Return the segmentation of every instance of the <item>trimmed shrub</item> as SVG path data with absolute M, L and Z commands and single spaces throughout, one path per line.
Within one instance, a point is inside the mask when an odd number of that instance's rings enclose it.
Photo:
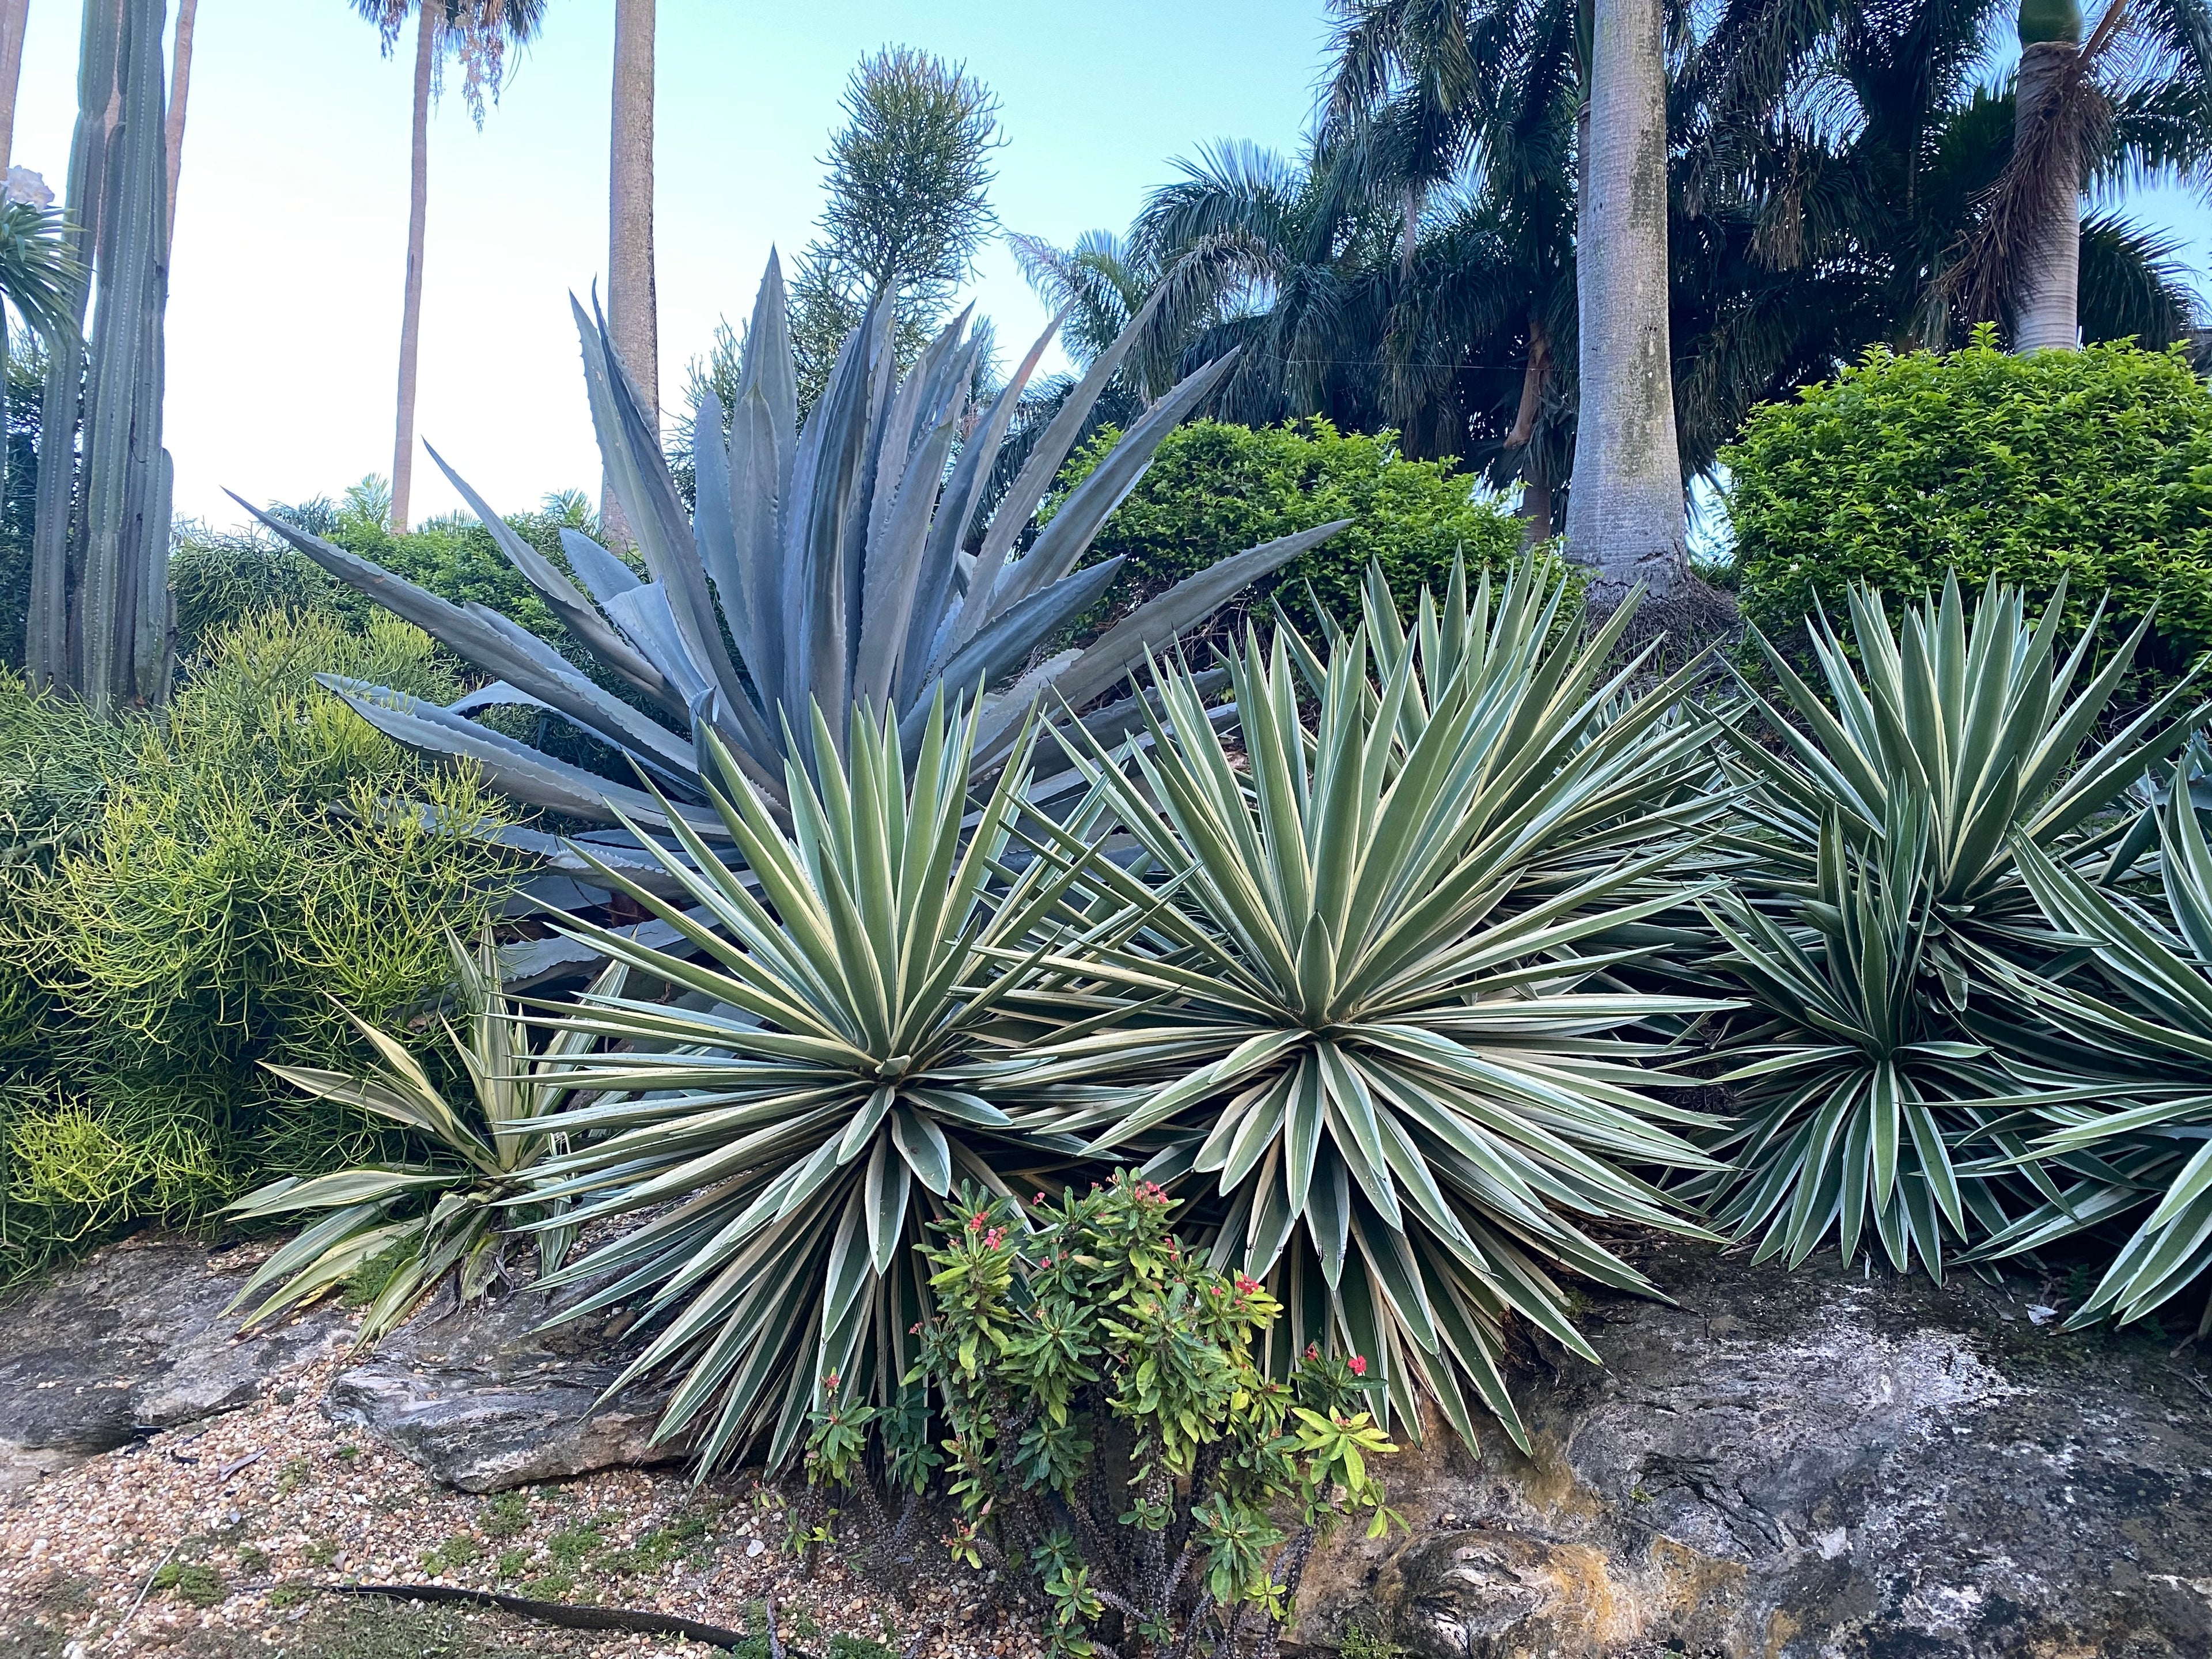
M 1340 618 L 1358 619 L 1360 589 L 1370 561 L 1379 562 L 1394 592 L 1410 599 L 1425 584 L 1442 594 L 1455 556 L 1463 556 L 1469 569 L 1503 570 L 1522 549 L 1522 522 L 1501 506 L 1474 496 L 1475 480 L 1449 460 L 1415 461 L 1399 453 L 1395 434 L 1345 434 L 1317 417 L 1277 428 L 1255 428 L 1207 420 L 1194 422 L 1170 434 L 1137 487 L 1110 517 L 1085 559 L 1086 564 L 1121 555 L 1127 563 L 1093 624 L 1143 601 L 1190 574 L 1246 548 L 1339 518 L 1352 518 L 1352 526 L 1258 584 L 1217 617 L 1215 625 L 1278 594 L 1303 614 L 1306 585 Z M 1109 428 L 1077 450 L 1039 518 L 1045 519 L 1109 453 L 1119 434 Z
M 2212 645 L 2212 391 L 2191 371 L 2182 347 L 2152 353 L 2123 342 L 2019 357 L 2001 350 L 1989 329 L 1954 353 L 1898 355 L 1877 347 L 1833 380 L 1803 390 L 1796 401 L 1756 410 L 1736 445 L 1723 452 L 1745 616 L 1777 636 L 1792 632 L 1816 605 L 1840 618 L 1850 584 L 1868 582 L 1899 604 L 1940 586 L 1949 568 L 1970 590 L 1995 575 L 2023 586 L 2033 610 L 2067 576 L 2069 627 L 2080 628 L 2109 588 L 2102 643 L 2115 644 L 2156 603 L 2159 620 L 2142 665 L 2157 676 L 2180 672 Z

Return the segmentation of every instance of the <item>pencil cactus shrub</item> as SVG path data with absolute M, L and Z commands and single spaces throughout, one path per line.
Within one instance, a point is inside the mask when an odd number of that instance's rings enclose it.
M 1025 545 L 1024 534 L 1098 396 L 1150 312 L 1098 359 L 994 506 L 983 487 L 1050 328 L 993 400 L 977 404 L 975 368 L 988 341 L 956 318 L 899 378 L 884 306 L 846 339 L 821 397 L 799 424 L 785 286 L 773 255 L 754 309 L 731 410 L 707 387 L 693 415 L 696 508 L 687 514 L 652 424 L 598 314 L 576 307 L 589 398 L 608 478 L 633 532 L 644 575 L 578 529 L 561 536 L 573 580 L 514 532 L 450 467 L 445 470 L 507 557 L 623 690 L 610 693 L 507 617 L 477 605 L 455 605 L 317 536 L 262 514 L 264 522 L 327 571 L 417 623 L 496 680 L 447 708 L 356 681 L 330 682 L 373 725 L 426 753 L 470 757 L 514 799 L 603 824 L 619 809 L 642 833 L 665 832 L 678 816 L 712 840 L 725 837 L 708 801 L 710 738 L 780 807 L 788 752 L 816 777 L 842 755 L 848 708 L 890 711 L 909 756 L 939 692 L 979 714 L 972 759 L 986 772 L 1006 762 L 1027 714 L 1047 693 L 1077 707 L 1092 702 L 1234 592 L 1343 527 L 1325 523 L 1233 555 L 1156 598 L 1087 647 L 1030 659 L 1114 580 L 1116 564 L 1079 568 L 1100 526 L 1139 478 L 1162 439 L 1206 398 L 1230 365 L 1225 358 L 1198 370 L 1159 398 Z M 465 718 L 500 701 L 536 707 L 616 751 L 651 784 L 650 793 L 562 761 Z
M 906 1411 L 853 1401 L 831 1376 L 808 1436 L 809 1482 L 842 1506 L 837 1543 L 889 1553 L 904 1547 L 917 1494 L 939 1480 L 960 1513 L 946 1542 L 955 1562 L 1008 1583 L 1042 1613 L 1050 1650 L 1066 1656 L 1184 1656 L 1201 1643 L 1223 1654 L 1280 1632 L 1314 1543 L 1347 1520 L 1376 1538 L 1398 1523 L 1374 1466 L 1397 1449 L 1360 1401 L 1365 1357 L 1310 1351 L 1285 1379 L 1266 1375 L 1255 1346 L 1282 1316 L 1280 1305 L 1256 1280 L 1210 1267 L 1171 1230 L 1174 1200 L 1127 1169 L 1105 1182 L 1018 1202 L 969 1183 L 924 1249 L 933 1310 L 921 1322 Z M 872 1468 L 910 1500 L 887 1534 Z M 941 1423 L 942 1457 L 927 1437 Z

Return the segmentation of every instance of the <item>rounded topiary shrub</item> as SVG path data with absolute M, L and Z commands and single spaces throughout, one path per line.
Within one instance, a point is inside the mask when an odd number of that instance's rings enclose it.
M 2152 353 L 2123 342 L 2021 357 L 2002 351 L 1987 328 L 1956 352 L 1899 355 L 1878 348 L 1834 379 L 1754 412 L 1737 444 L 1723 452 L 1742 606 L 1747 617 L 1772 635 L 1793 630 L 1816 605 L 1838 617 L 1850 583 L 1868 583 L 1901 600 L 1940 585 L 1948 568 L 1971 586 L 1996 575 L 2044 597 L 2068 577 L 2069 623 L 2078 627 L 2109 589 L 2104 640 L 2114 643 L 2156 603 L 2158 624 L 2141 665 L 2161 675 L 2181 672 L 2212 647 L 2212 394 L 2179 348 Z
M 1281 427 L 1256 428 L 1207 420 L 1193 421 L 1169 435 L 1139 483 L 1108 520 L 1085 562 L 1121 556 L 1127 561 L 1106 606 L 1117 614 L 1229 555 L 1337 518 L 1351 518 L 1352 526 L 1249 589 L 1241 600 L 1247 608 L 1279 592 L 1302 613 L 1306 584 L 1336 616 L 1357 619 L 1359 591 L 1370 560 L 1378 561 L 1401 601 L 1410 605 L 1425 582 L 1441 592 L 1458 556 L 1474 570 L 1504 568 L 1521 550 L 1523 524 L 1502 505 L 1474 495 L 1475 480 L 1449 460 L 1411 460 L 1399 452 L 1394 434 L 1342 434 L 1325 420 L 1311 419 Z M 1043 517 L 1098 464 L 1119 434 L 1109 429 L 1076 451 Z

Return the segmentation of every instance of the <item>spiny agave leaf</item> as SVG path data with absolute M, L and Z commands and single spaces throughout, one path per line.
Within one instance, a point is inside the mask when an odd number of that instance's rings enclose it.
M 1037 641 L 1052 637 L 1064 624 L 1084 613 L 1101 598 L 1118 574 L 1121 561 L 1118 556 L 1072 575 L 1046 592 L 1030 596 L 997 617 L 953 656 L 936 681 L 961 695 L 988 686 L 1028 655 Z M 926 715 L 927 705 L 918 704 L 907 720 L 912 729 L 919 731 L 918 715 Z
M 1020 560 L 1009 566 L 990 601 L 994 613 L 1060 580 L 1081 556 L 1107 519 L 1141 480 L 1162 441 L 1212 391 L 1234 365 L 1237 354 L 1232 351 L 1193 372 L 1147 410 L 1066 499 Z
M 641 689 L 651 689 L 656 682 L 652 666 L 632 653 L 592 605 L 558 569 L 492 510 L 488 503 L 445 461 L 434 447 L 425 443 L 425 449 L 480 520 L 507 561 L 537 588 L 548 605 L 581 642 Z
M 1065 315 L 1065 311 L 1049 323 L 1003 388 L 979 428 L 963 444 L 960 458 L 942 494 L 915 580 L 905 636 L 900 650 L 896 697 L 902 707 L 919 702 L 931 655 L 953 599 L 952 583 L 961 550 L 981 501 L 991 464 L 998 453 L 1024 388 Z
M 691 532 L 659 441 L 657 427 L 646 417 L 636 388 L 617 356 L 595 304 L 589 319 L 572 295 L 571 304 L 582 342 L 587 392 L 611 483 L 624 509 L 649 572 L 665 590 L 688 655 L 732 704 L 743 695 L 736 669 L 727 653 Z
M 667 826 L 662 804 L 653 797 L 582 770 L 405 694 L 325 675 L 318 681 L 337 693 L 362 717 L 394 739 L 426 753 L 466 758 L 477 763 L 494 786 L 512 797 L 596 823 L 618 823 L 617 807 L 641 823 L 658 828 Z M 720 838 L 725 835 L 718 819 L 708 814 L 686 812 L 684 818 L 702 834 Z
M 1248 549 L 1188 577 L 1137 608 L 1090 647 L 1055 687 L 1059 699 L 1070 708 L 1079 708 L 1134 672 L 1149 653 L 1164 650 L 1177 635 L 1202 621 L 1237 591 L 1290 562 L 1352 524 L 1348 520 L 1337 520 Z
M 603 608 L 614 597 L 642 585 L 642 580 L 630 567 L 584 532 L 565 526 L 559 532 L 564 551 L 577 574 Z

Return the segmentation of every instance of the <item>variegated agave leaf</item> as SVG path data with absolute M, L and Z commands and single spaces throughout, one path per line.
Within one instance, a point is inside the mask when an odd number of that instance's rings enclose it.
M 2132 1231 L 2089 1297 L 2068 1319 L 2069 1329 L 2111 1318 L 2124 1325 L 2150 1315 L 2212 1271 L 2212 854 L 2187 790 L 2175 790 L 2156 814 L 2165 912 L 2091 882 L 2032 847 L 2019 853 L 2023 874 L 2054 922 L 2087 941 L 2101 986 L 2076 973 L 2062 983 L 2019 975 L 2042 1029 L 2010 1066 L 2025 1096 L 2010 1162 L 2036 1175 L 2045 1200 L 1989 1242 L 1981 1254 L 1992 1260 L 2033 1250 L 2081 1232 Z M 2212 1333 L 2212 1300 L 2197 1329 Z
M 405 1127 L 427 1144 L 434 1163 L 364 1167 L 307 1179 L 284 1177 L 243 1197 L 228 1211 L 243 1218 L 318 1217 L 258 1268 L 229 1305 L 254 1323 L 316 1298 L 375 1263 L 387 1270 L 356 1333 L 357 1346 L 369 1346 L 397 1326 L 451 1273 L 458 1272 L 464 1302 L 479 1297 L 498 1270 L 501 1249 L 514 1222 L 534 1214 L 548 1224 L 537 1232 L 540 1273 L 558 1268 L 574 1231 L 558 1221 L 559 1202 L 532 1202 L 529 1196 L 538 1162 L 566 1143 L 540 1121 L 571 1103 L 574 1081 L 563 1067 L 589 1040 L 566 1031 L 533 1054 L 524 1014 L 500 993 L 498 949 L 488 931 L 473 948 L 447 934 L 462 1026 L 446 1025 L 447 1035 L 473 1086 L 473 1112 L 450 1103 L 404 1044 L 356 1018 L 353 1022 L 382 1062 L 362 1075 L 272 1063 L 267 1069 L 308 1094 L 354 1106 Z M 628 970 L 617 963 L 604 969 L 591 988 L 598 994 L 618 994 Z
M 1018 733 L 998 784 L 966 827 L 977 719 L 945 711 L 941 696 L 925 714 L 909 766 L 896 720 L 855 712 L 842 761 L 823 765 L 818 782 L 794 759 L 786 763 L 787 832 L 762 793 L 726 757 L 710 795 L 748 878 L 680 823 L 684 854 L 665 855 L 685 894 L 666 902 L 610 867 L 603 878 L 680 931 L 679 953 L 643 949 L 625 935 L 577 923 L 576 934 L 680 994 L 674 1004 L 590 994 L 558 1029 L 622 1047 L 577 1054 L 573 1079 L 604 1097 L 544 1126 L 575 1137 L 575 1149 L 548 1166 L 550 1194 L 577 1201 L 570 1222 L 647 1212 L 641 1225 L 564 1268 L 564 1279 L 604 1279 L 567 1317 L 621 1303 L 642 1310 L 652 1338 L 624 1377 L 672 1367 L 681 1373 L 658 1434 L 694 1436 L 708 1468 L 764 1440 L 772 1462 L 791 1453 L 831 1376 L 842 1400 L 891 1401 L 915 1354 L 908 1332 L 930 1306 L 917 1243 L 963 1181 L 1024 1194 L 1068 1163 L 1073 1143 L 1030 1133 L 1009 1113 L 1049 1052 L 1032 1041 L 1039 1029 L 1121 1017 L 1121 998 L 1068 988 L 1042 959 L 1081 921 L 1110 939 L 1134 921 L 1078 916 L 1066 894 L 1096 864 L 1088 848 L 1026 857 L 1013 835 L 1027 786 L 1028 738 Z M 817 712 L 817 752 L 838 753 Z
M 1133 907 L 1156 895 L 1160 905 L 1133 941 L 1060 962 L 1073 977 L 1162 1001 L 1139 1019 L 1060 1044 L 1044 1081 L 1106 1063 L 1118 1079 L 1152 1079 L 1133 1096 L 1076 1103 L 1054 1122 L 1102 1155 L 1140 1148 L 1150 1174 L 1210 1203 L 1215 1260 L 1264 1278 L 1288 1310 L 1269 1361 L 1279 1368 L 1310 1341 L 1366 1356 L 1378 1407 L 1413 1416 L 1424 1393 L 1472 1437 L 1465 1383 L 1526 1444 L 1500 1366 L 1504 1321 L 1518 1314 L 1594 1360 L 1568 1315 L 1562 1270 L 1634 1291 L 1649 1285 L 1577 1224 L 1590 1215 L 1697 1232 L 1670 1200 L 1626 1166 L 1705 1168 L 1706 1158 L 1671 1129 L 1708 1121 L 1658 1103 L 1639 1064 L 1653 1049 L 1618 1035 L 1644 1021 L 1692 1018 L 1728 1004 L 1606 988 L 1593 980 L 1633 955 L 1596 942 L 1608 929 L 1681 901 L 1667 872 L 1693 837 L 1664 811 L 1700 767 L 1701 732 L 1669 718 L 1682 678 L 1616 704 L 1641 659 L 1608 679 L 1601 671 L 1630 617 L 1626 610 L 1588 641 L 1559 575 L 1529 560 L 1497 592 L 1458 582 L 1407 641 L 1391 615 L 1375 677 L 1364 628 L 1300 660 L 1288 633 L 1231 654 L 1243 756 L 1218 738 L 1188 670 L 1164 668 L 1149 750 L 1088 745 L 1096 789 L 1144 860 L 1099 878 Z M 1299 693 L 1310 683 L 1319 705 L 1310 722 Z
M 1344 526 L 1341 520 L 1236 554 L 1152 601 L 1093 644 L 1014 676 L 1064 625 L 1091 607 L 1115 577 L 1116 561 L 1078 568 L 1105 519 L 1136 484 L 1165 434 L 1200 405 L 1232 363 L 1225 357 L 1199 369 L 1153 403 L 1024 550 L 1019 540 L 1076 440 L 1091 406 L 1151 316 L 1149 304 L 1092 366 L 1037 443 L 1009 491 L 988 512 L 985 483 L 1024 386 L 1053 332 L 1049 328 L 988 407 L 973 402 L 983 337 L 955 319 L 901 379 L 891 362 L 888 308 L 881 307 L 846 342 L 819 402 L 800 428 L 781 268 L 772 254 L 752 316 L 734 409 L 706 394 L 694 414 L 697 507 L 687 515 L 643 405 L 596 312 L 576 306 L 589 400 L 607 475 L 634 534 L 645 574 L 575 531 L 562 533 L 571 577 L 528 544 L 432 452 L 500 548 L 610 677 L 656 712 L 641 713 L 508 619 L 479 605 L 455 606 L 306 532 L 256 514 L 321 568 L 438 637 L 499 683 L 441 710 L 376 687 L 331 684 L 374 725 L 424 752 L 469 757 L 515 799 L 602 823 L 619 811 L 656 834 L 678 815 L 720 841 L 704 752 L 718 741 L 757 790 L 782 805 L 787 745 L 812 776 L 844 742 L 843 711 L 859 703 L 893 710 L 908 758 L 937 695 L 969 702 L 1005 683 L 971 757 L 984 774 L 1005 761 L 1029 710 L 1048 690 L 1078 704 L 1097 697 L 1234 592 Z M 490 701 L 528 703 L 629 757 L 665 805 L 489 731 L 464 716 Z M 817 752 L 809 708 L 837 710 L 828 753 Z

